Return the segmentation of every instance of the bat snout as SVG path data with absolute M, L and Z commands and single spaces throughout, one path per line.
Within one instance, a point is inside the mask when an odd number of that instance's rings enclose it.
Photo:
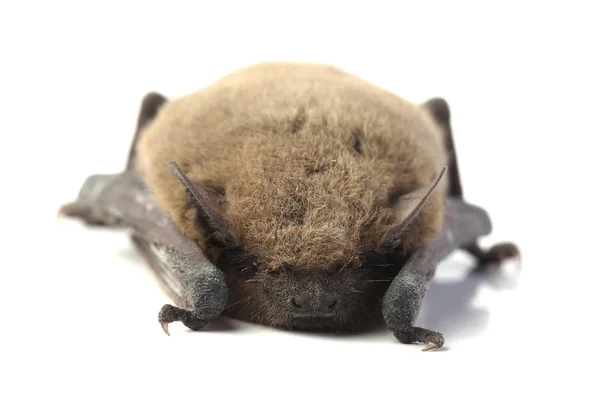
M 337 296 L 330 294 L 324 294 L 313 296 L 305 294 L 301 294 L 291 298 L 290 301 L 292 314 L 295 316 L 318 317 L 329 317 L 335 312 L 338 301 Z

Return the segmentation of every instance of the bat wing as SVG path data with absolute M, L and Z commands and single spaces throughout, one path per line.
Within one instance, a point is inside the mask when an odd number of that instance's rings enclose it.
M 482 236 L 488 235 L 492 229 L 491 221 L 488 214 L 484 209 L 467 203 L 457 198 L 447 198 L 445 220 L 440 234 L 420 249 L 414 252 L 390 285 L 383 299 L 383 314 L 388 326 L 398 340 L 403 343 L 422 342 L 428 344 L 423 350 L 429 350 L 441 347 L 444 343 L 444 339 L 441 333 L 418 327 L 413 325 L 418 314 L 429 282 L 434 275 L 437 265 L 451 253 Z
M 172 221 L 159 207 L 153 195 L 147 188 L 141 176 L 136 172 L 134 167 L 137 156 L 137 144 L 143 133 L 145 128 L 156 116 L 168 99 L 160 93 L 150 92 L 143 99 L 139 111 L 135 133 L 131 144 L 125 171 L 119 174 L 105 175 L 92 175 L 86 179 L 75 202 L 64 205 L 60 210 L 60 214 L 80 219 L 90 225 L 127 228 L 131 231 L 134 245 L 155 273 L 164 289 L 178 306 L 189 310 L 194 308 L 195 300 L 199 279 L 206 278 L 222 283 L 216 287 L 224 286 L 224 276 L 205 256 L 195 242 L 183 235 Z
M 446 213 L 444 222 L 441 233 L 435 238 L 412 255 L 403 269 L 403 271 L 430 276 L 440 262 L 455 250 L 473 242 L 480 237 L 490 234 L 492 230 L 492 225 L 488 214 L 483 208 L 467 203 L 462 200 L 455 198 L 446 198 Z
M 187 309 L 193 308 L 193 300 L 190 296 L 190 285 L 195 284 L 191 280 L 194 271 L 211 270 L 213 274 L 220 274 L 216 267 L 208 260 L 195 242 L 182 234 L 178 228 L 172 221 L 159 207 L 152 194 L 146 187 L 140 176 L 134 170 L 128 170 L 120 174 L 106 175 L 93 175 L 86 179 L 75 202 L 65 205 L 61 210 L 62 214 L 80 219 L 92 225 L 101 225 L 126 228 L 132 232 L 133 243 L 155 273 L 168 294 L 178 306 Z

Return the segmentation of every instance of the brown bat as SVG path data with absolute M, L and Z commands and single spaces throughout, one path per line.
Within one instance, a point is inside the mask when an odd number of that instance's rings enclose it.
M 514 243 L 500 243 L 486 251 L 477 246 L 477 238 L 491 233 L 491 222 L 485 209 L 464 202 L 453 141 L 448 103 L 439 98 L 417 105 L 334 67 L 320 64 L 274 62 L 254 65 L 226 75 L 209 86 L 175 100 L 150 92 L 143 101 L 125 172 L 114 175 L 93 175 L 86 180 L 76 202 L 61 207 L 61 213 L 94 225 L 119 226 L 131 229 L 133 242 L 160 280 L 176 306 L 166 304 L 157 317 L 168 335 L 168 324 L 177 321 L 197 331 L 223 314 L 241 320 L 288 329 L 349 331 L 369 329 L 386 324 L 401 343 L 425 342 L 425 351 L 441 347 L 445 341 L 441 333 L 414 326 L 423 296 L 439 262 L 456 249 L 465 249 L 478 259 L 477 271 L 519 255 Z

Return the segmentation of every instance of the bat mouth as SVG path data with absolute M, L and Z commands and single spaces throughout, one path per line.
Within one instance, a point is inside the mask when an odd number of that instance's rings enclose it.
M 289 320 L 289 325 L 292 329 L 296 330 L 305 331 L 327 331 L 337 326 L 337 320 L 333 314 L 332 315 L 322 316 L 292 316 Z

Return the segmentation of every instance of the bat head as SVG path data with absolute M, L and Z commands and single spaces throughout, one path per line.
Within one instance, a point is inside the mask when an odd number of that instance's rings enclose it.
M 348 215 L 348 204 L 339 203 L 339 213 L 316 209 L 303 211 L 303 224 L 265 224 L 265 210 L 254 209 L 262 228 L 259 235 L 249 235 L 248 228 L 253 229 L 253 223 L 246 213 L 245 224 L 236 223 L 234 208 L 230 220 L 219 213 L 206 188 L 199 184 L 191 182 L 175 163 L 170 162 L 171 171 L 182 183 L 195 210 L 194 223 L 207 240 L 207 255 L 225 274 L 229 290 L 229 305 L 225 313 L 237 319 L 297 330 L 356 330 L 383 323 L 380 310 L 383 294 L 409 255 L 397 250 L 446 172 L 446 167 L 428 184 L 400 196 L 394 202 L 394 215 L 402 215 L 401 219 L 386 227 L 374 242 L 361 240 L 361 233 L 373 233 L 364 226 L 381 223 L 381 216 L 371 210 L 363 212 L 354 207 L 354 213 L 363 217 L 351 219 Z M 284 220 L 272 210 L 271 214 L 278 221 Z M 288 192 L 282 195 L 294 197 Z

